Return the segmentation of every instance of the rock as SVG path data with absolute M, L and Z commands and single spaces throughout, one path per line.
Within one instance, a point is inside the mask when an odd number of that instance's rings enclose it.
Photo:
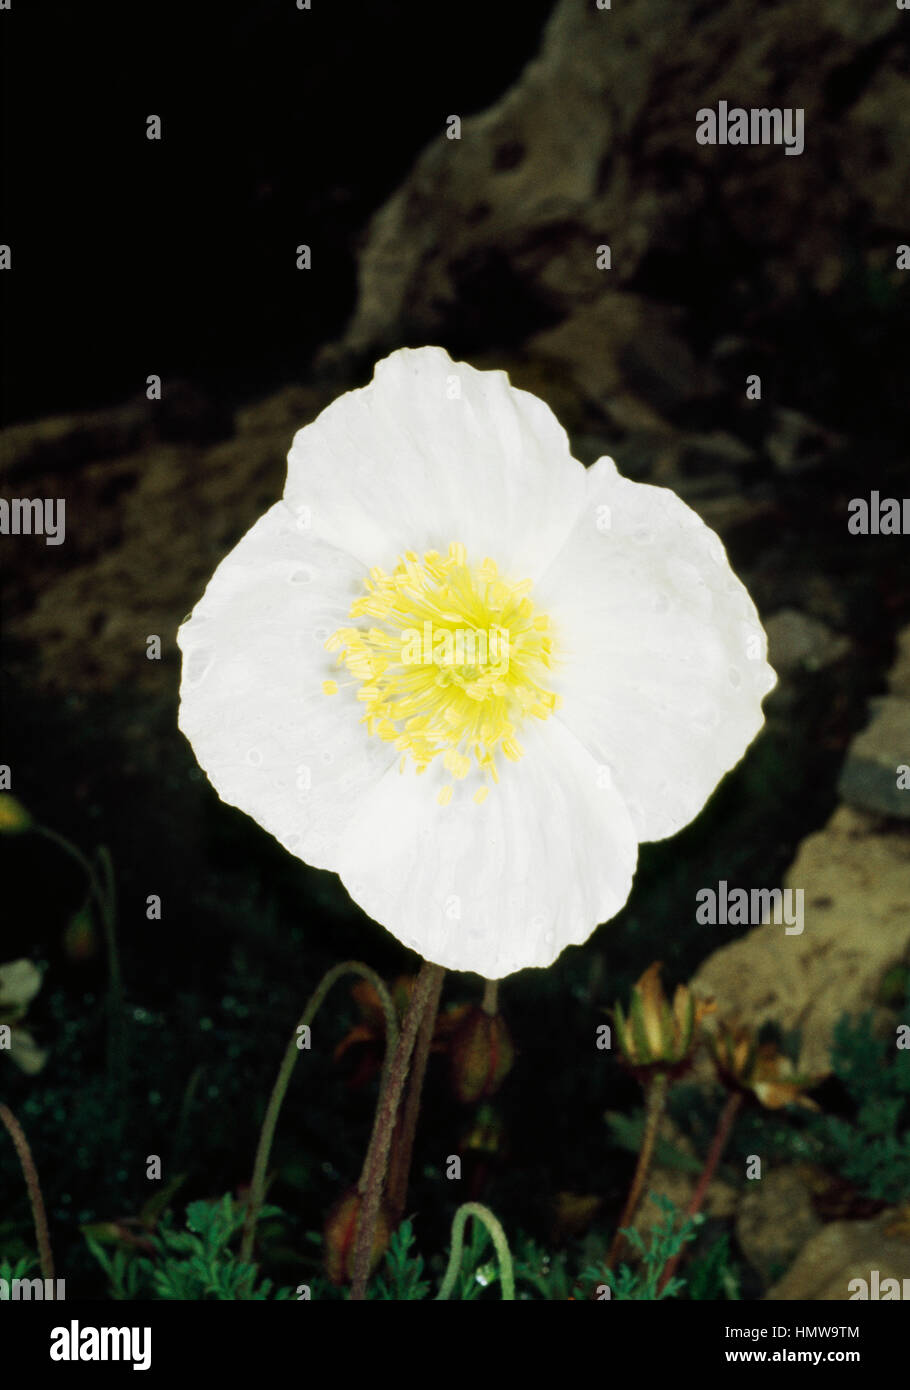
M 352 321 L 327 360 L 374 357 L 399 342 L 446 341 L 463 352 L 500 339 L 505 323 L 519 342 L 616 292 L 647 291 L 668 305 L 697 304 L 703 292 L 722 302 L 736 294 L 738 322 L 776 308 L 807 283 L 824 293 L 840 282 L 844 266 L 843 227 L 861 218 L 866 247 L 893 245 L 895 227 L 903 227 L 910 166 L 901 46 L 891 40 L 903 18 L 894 6 L 879 6 L 864 27 L 849 0 L 794 0 L 786 6 L 755 6 L 746 20 L 732 7 L 692 0 L 646 0 L 601 11 L 587 0 L 557 0 L 538 55 L 493 107 L 463 120 L 460 140 L 446 139 L 445 124 L 368 227 L 358 265 L 358 297 Z M 697 144 L 694 113 L 732 95 L 743 106 L 767 107 L 802 108 L 813 157 L 787 158 L 780 147 L 731 149 Z M 673 360 L 672 338 L 668 357 L 654 361 L 645 342 L 631 368 L 664 401 L 683 399 L 692 388 L 691 362 Z M 762 267 L 761 277 L 746 275 L 730 248 L 738 242 L 749 249 L 748 265 Z M 610 246 L 610 269 L 597 269 L 597 247 Z M 837 168 L 841 177 L 819 182 L 818 168 Z
M 96 463 L 81 469 L 79 505 L 68 506 L 66 544 L 60 547 L 31 547 L 28 570 L 14 570 L 4 592 L 6 636 L 30 650 L 29 681 L 34 689 L 61 694 L 83 690 L 110 691 L 132 686 L 149 690 L 175 686 L 176 628 L 201 595 L 217 563 L 267 508 L 282 495 L 289 441 L 268 433 L 224 441 L 205 451 L 190 445 L 155 444 L 113 463 Z M 146 660 L 146 636 L 161 637 L 162 660 Z
M 769 617 L 765 624 L 769 645 L 769 662 L 778 673 L 791 675 L 804 671 L 815 672 L 823 670 L 844 658 L 850 652 L 850 642 L 846 637 L 834 633 L 820 620 L 793 609 L 783 609 Z
M 23 429 L 17 459 L 30 470 L 29 490 L 40 496 L 68 496 L 65 544 L 59 547 L 34 546 L 18 551 L 27 563 L 12 567 L 4 591 L 5 636 L 31 652 L 28 680 L 35 689 L 48 692 L 110 691 L 132 686 L 156 691 L 175 688 L 175 629 L 200 596 L 217 563 L 284 490 L 287 454 L 296 430 L 310 421 L 335 393 L 334 386 L 291 385 L 237 411 L 237 435 L 204 446 L 192 436 L 193 393 L 167 389 L 174 408 L 154 418 L 158 439 L 145 430 L 152 404 L 94 415 L 41 422 Z M 72 493 L 66 465 L 92 442 L 95 453 L 78 468 L 79 493 Z M 217 427 L 219 418 L 200 398 L 197 434 Z M 162 660 L 147 661 L 145 639 L 152 634 L 161 636 Z M 181 443 L 164 439 L 169 432 L 187 435 Z M 102 457 L 108 449 L 125 449 L 115 458 Z M 0 445 L 18 429 L 0 434 Z M 78 421 L 95 422 L 86 433 Z
M 867 1010 L 885 973 L 905 959 L 910 948 L 910 837 L 902 827 L 883 828 L 878 820 L 848 807 L 837 808 L 827 825 L 804 841 L 784 880 L 786 886 L 804 890 L 804 931 L 787 936 L 783 927 L 770 924 L 757 927 L 711 954 L 699 969 L 692 984 L 699 994 L 715 996 L 720 1014 L 738 1014 L 742 1021 L 756 1026 L 773 1019 L 786 1031 L 800 1030 L 802 1047 L 799 1068 L 813 1075 L 827 1073 L 834 1025 L 842 1013 L 857 1014 Z
M 0 469 L 6 479 L 22 477 L 47 468 L 64 468 L 87 459 L 99 459 L 134 451 L 154 434 L 153 402 L 137 400 L 112 409 L 65 416 L 57 416 L 10 426 L 0 431 Z
M 764 1296 L 771 1301 L 809 1300 L 814 1301 L 847 1300 L 861 1291 L 850 1287 L 852 1280 L 862 1279 L 870 1288 L 875 1286 L 874 1274 L 877 1270 L 879 1288 L 883 1279 L 910 1280 L 910 1238 L 893 1232 L 898 1214 L 889 1209 L 870 1221 L 841 1221 L 828 1224 L 809 1239 L 790 1269 Z
M 150 401 L 143 395 L 116 407 L 25 422 L 0 430 L 0 471 L 6 479 L 28 476 L 46 470 L 60 471 L 78 464 L 131 454 L 157 441 L 184 441 L 202 443 L 222 438 L 233 431 L 232 415 L 191 384 L 179 381 L 165 382 L 160 401 Z
M 798 1166 L 789 1166 L 766 1172 L 761 1179 L 747 1182 L 737 1211 L 736 1236 L 745 1257 L 766 1284 L 784 1269 L 788 1268 L 810 1237 L 823 1227 L 813 1208 L 810 1190 Z
M 840 796 L 851 805 L 878 814 L 910 819 L 910 700 L 889 695 L 871 701 L 872 716 L 866 728 L 853 739 L 849 747 L 838 785 Z
M 611 403 L 619 393 L 630 391 L 636 399 L 647 401 L 649 408 L 663 415 L 687 403 L 710 396 L 720 386 L 712 368 L 698 361 L 682 337 L 680 312 L 667 305 L 649 301 L 637 294 L 604 291 L 575 309 L 559 325 L 532 336 L 526 346 L 527 354 L 553 367 L 573 381 L 576 392 L 605 415 L 615 418 Z

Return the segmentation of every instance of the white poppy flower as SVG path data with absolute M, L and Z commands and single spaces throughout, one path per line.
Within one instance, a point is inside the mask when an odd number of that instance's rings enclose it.
M 496 979 L 527 966 L 545 966 L 620 910 L 630 893 L 640 841 L 665 838 L 691 821 L 764 723 L 760 702 L 775 682 L 760 621 L 717 536 L 672 491 L 625 480 L 606 457 L 587 470 L 570 455 L 567 436 L 543 401 L 511 386 L 505 373 L 454 363 L 440 347 L 397 351 L 377 365 L 372 383 L 340 397 L 294 437 L 284 495 L 223 560 L 178 638 L 184 656 L 179 723 L 220 798 L 250 814 L 295 856 L 338 874 L 350 895 L 370 916 L 432 963 Z

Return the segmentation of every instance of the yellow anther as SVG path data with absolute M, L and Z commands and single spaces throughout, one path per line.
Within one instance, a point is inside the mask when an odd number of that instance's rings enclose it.
M 362 717 L 369 733 L 388 742 L 401 753 L 402 771 L 409 756 L 420 774 L 439 756 L 455 781 L 487 774 L 494 784 L 498 781 L 497 754 L 516 762 L 522 755 L 515 727 L 528 717 L 547 719 L 559 703 L 559 697 L 543 684 L 555 661 L 554 640 L 547 615 L 534 612 L 530 580 L 509 583 L 489 556 L 472 568 L 464 544 L 452 541 L 446 554 L 406 552 L 390 574 L 375 566 L 364 581 L 364 591 L 352 604 L 349 617 L 369 620 L 362 626 L 341 626 L 324 645 L 361 685 L 356 696 L 366 708 Z M 440 805 L 448 804 L 455 790 L 450 783 L 439 794 Z M 486 784 L 474 791 L 473 800 L 480 805 L 490 790 Z M 336 681 L 322 684 L 326 694 L 338 692 Z

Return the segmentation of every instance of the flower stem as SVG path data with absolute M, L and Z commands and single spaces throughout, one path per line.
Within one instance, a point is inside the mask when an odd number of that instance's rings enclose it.
M 659 1127 L 664 1111 L 669 1088 L 667 1074 L 659 1071 L 654 1074 L 647 1087 L 645 1113 L 645 1124 L 642 1144 L 629 1192 L 608 1254 L 607 1265 L 612 1271 L 627 1242 L 622 1229 L 630 1225 L 639 1204 L 651 1164 Z
M 406 1204 L 413 1149 L 424 1079 L 438 1012 L 439 992 L 434 1000 L 431 999 L 420 1020 L 408 1082 L 407 1094 L 393 1138 L 388 1174 L 387 1194 L 392 1222 L 396 1226 L 403 1215 Z
M 17 1152 L 28 1192 L 34 1224 L 41 1271 L 46 1280 L 54 1280 L 54 1267 L 46 1215 L 37 1170 L 25 1135 L 17 1119 L 7 1106 L 0 1102 L 0 1120 L 8 1131 Z
M 286 1091 L 299 1053 L 298 1043 L 299 1029 L 310 1026 L 332 986 L 347 973 L 361 975 L 372 984 L 381 1001 L 386 1021 L 386 1041 L 383 1071 L 383 1086 L 388 1076 L 392 1054 L 399 1036 L 394 1005 L 383 981 L 371 968 L 357 961 L 345 961 L 326 972 L 309 999 L 287 1046 L 270 1098 L 262 1125 L 256 1154 L 241 1248 L 241 1260 L 248 1263 L 251 1258 L 257 1221 L 264 1200 L 266 1176 L 273 1139 Z
M 473 1217 L 483 1223 L 492 1238 L 499 1264 L 503 1301 L 514 1300 L 515 1292 L 513 1262 L 505 1234 L 499 1221 L 487 1207 L 479 1203 L 469 1202 L 458 1208 L 453 1221 L 449 1262 L 436 1301 L 445 1301 L 450 1297 L 461 1267 L 464 1231 L 468 1217 Z
M 108 1006 L 109 1013 L 108 1062 L 109 1074 L 116 1078 L 123 1104 L 128 1087 L 127 1037 L 124 996 L 116 932 L 116 886 L 111 856 L 107 847 L 102 845 L 96 850 L 103 877 L 102 900 L 99 905 L 107 952 L 109 985 Z
M 734 1121 L 744 1098 L 740 1092 L 731 1092 L 721 1113 L 705 1164 L 685 1214 L 691 1218 L 699 1213 L 707 1191 L 715 1173 L 731 1133 Z M 683 1253 L 681 1249 L 668 1263 L 664 1270 L 658 1285 L 658 1294 L 662 1291 L 675 1272 Z
M 389 1152 L 403 1090 L 420 1025 L 427 1011 L 435 1014 L 445 971 L 442 967 L 424 962 L 414 987 L 387 1078 L 381 1090 L 372 1133 L 358 1187 L 363 1200 L 353 1255 L 352 1301 L 364 1301 L 388 1164 Z
M 108 964 L 108 1001 L 107 1071 L 109 1080 L 115 1080 L 121 1099 L 121 1124 L 123 1119 L 122 1108 L 125 1103 L 128 1076 L 126 1042 L 125 1008 L 116 931 L 116 888 L 111 855 L 105 846 L 98 847 L 97 856 L 103 874 L 100 878 L 92 861 L 75 844 L 55 830 L 40 824 L 34 824 L 33 830 L 63 851 L 79 865 L 85 875 L 91 896 L 95 901 L 105 940 Z
M 490 1017 L 495 1016 L 498 1010 L 498 998 L 499 980 L 493 980 L 485 979 L 484 984 L 484 992 L 482 1002 L 482 1008 Z

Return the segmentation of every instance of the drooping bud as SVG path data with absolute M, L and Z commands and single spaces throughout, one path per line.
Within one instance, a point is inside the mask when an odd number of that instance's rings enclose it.
M 482 1007 L 472 1005 L 467 1008 L 461 1021 L 450 1041 L 453 1086 L 458 1099 L 464 1103 L 472 1103 L 492 1096 L 499 1088 L 514 1063 L 515 1049 L 509 1031 L 501 1014 L 489 1014 Z
M 0 834 L 15 834 L 22 833 L 30 829 L 33 823 L 31 815 L 16 797 L 6 791 L 0 794 Z
M 85 905 L 72 916 L 64 932 L 63 941 L 64 951 L 70 960 L 79 961 L 90 959 L 96 954 L 98 945 L 93 916 L 90 906 Z
M 353 1261 L 363 1204 L 363 1198 L 356 1188 L 351 1188 L 342 1196 L 329 1213 L 324 1228 L 324 1248 L 326 1273 L 332 1284 L 341 1285 L 353 1278 Z M 380 1210 L 376 1225 L 370 1261 L 370 1273 L 374 1271 L 388 1247 L 391 1234 L 391 1223 L 387 1212 L 383 1206 Z

